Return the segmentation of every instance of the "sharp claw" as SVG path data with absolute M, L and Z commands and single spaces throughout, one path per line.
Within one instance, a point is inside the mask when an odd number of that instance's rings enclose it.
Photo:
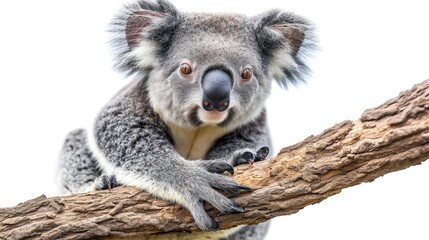
M 208 231 L 215 231 L 219 229 L 219 225 L 215 218 L 211 218 L 211 224 L 208 229 L 210 230 Z
M 240 185 L 238 185 L 238 188 L 242 190 L 250 191 L 254 190 L 251 188 L 246 186 Z
M 237 205 L 235 206 L 231 206 L 230 211 L 230 213 L 241 213 L 245 211 L 244 208 L 240 207 Z
M 228 171 L 232 176 L 234 173 L 234 168 L 230 165 L 228 165 L 226 170 L 224 171 Z
M 232 167 L 231 165 L 224 163 L 226 164 L 220 163 L 220 165 L 216 165 L 210 166 L 207 167 L 207 171 L 211 172 L 212 173 L 223 174 L 225 172 L 229 172 L 232 176 L 234 173 L 233 165 Z

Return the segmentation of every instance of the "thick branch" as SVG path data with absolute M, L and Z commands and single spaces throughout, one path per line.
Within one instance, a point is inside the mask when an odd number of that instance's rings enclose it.
M 429 158 L 429 79 L 378 107 L 365 111 L 359 120 L 342 122 L 318 135 L 309 137 L 300 143 L 284 148 L 274 159 L 249 166 L 239 166 L 233 178 L 239 183 L 254 188 L 253 192 L 243 194 L 234 198 L 247 211 L 238 214 L 222 215 L 212 208 L 208 207 L 209 213 L 221 222 L 221 230 L 243 224 L 256 224 L 280 215 L 286 215 L 295 213 L 306 206 L 319 202 L 347 187 L 370 181 L 387 173 L 400 170 L 420 163 Z M 170 232 L 189 231 L 198 231 L 189 213 L 181 207 L 156 198 L 135 188 L 121 187 L 108 191 L 100 191 L 64 197 L 47 198 L 42 196 L 11 208 L 0 209 L 0 238 L 15 239 L 27 237 L 35 239 L 81 239 L 105 236 L 110 237 L 122 237 L 145 236 Z

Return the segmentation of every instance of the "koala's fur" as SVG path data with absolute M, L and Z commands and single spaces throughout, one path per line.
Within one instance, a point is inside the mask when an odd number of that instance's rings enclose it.
M 102 109 L 93 126 L 89 131 L 78 129 L 68 135 L 60 157 L 61 189 L 66 193 L 75 193 L 123 185 L 135 186 L 164 199 L 172 201 L 187 207 L 201 230 L 216 230 L 219 224 L 204 211 L 203 203 L 207 202 L 223 213 L 243 212 L 242 208 L 216 190 L 234 194 L 247 189 L 221 173 L 225 171 L 233 172 L 232 166 L 265 159 L 266 147 L 271 146 L 264 105 L 270 91 L 272 78 L 282 86 L 304 80 L 309 71 L 304 59 L 315 47 L 314 26 L 307 20 L 294 14 L 274 9 L 254 17 L 232 14 L 181 13 L 165 0 L 152 1 L 140 0 L 125 7 L 113 21 L 111 30 L 115 36 L 112 42 L 115 54 L 115 68 L 136 79 L 123 89 Z M 228 109 L 222 112 L 206 111 L 202 108 L 203 91 L 202 82 L 206 73 L 213 69 L 219 69 L 227 73 L 232 80 Z M 208 239 L 264 239 L 268 224 L 252 225 L 225 231 L 212 232 Z M 179 71 L 181 63 L 188 63 L 192 68 L 192 74 L 184 75 Z M 174 235 L 178 239 L 199 239 L 202 233 Z M 241 73 L 247 67 L 254 73 L 250 79 L 243 80 Z

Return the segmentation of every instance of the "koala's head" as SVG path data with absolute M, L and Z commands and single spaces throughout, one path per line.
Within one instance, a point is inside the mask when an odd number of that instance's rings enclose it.
M 270 92 L 271 82 L 274 78 L 282 87 L 303 80 L 309 72 L 304 60 L 307 53 L 315 47 L 313 27 L 307 20 L 294 14 L 273 10 L 251 17 L 233 14 L 183 13 L 177 11 L 171 3 L 163 0 L 155 1 L 142 0 L 125 7 L 112 24 L 115 37 L 113 43 L 117 51 L 116 68 L 129 74 L 136 74 L 144 78 L 146 90 L 153 108 L 167 121 L 183 127 L 198 127 L 202 125 L 217 125 L 221 127 L 234 128 L 253 120 L 261 114 L 266 99 Z

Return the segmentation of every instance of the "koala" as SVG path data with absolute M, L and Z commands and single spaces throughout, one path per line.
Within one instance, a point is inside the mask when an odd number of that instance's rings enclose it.
M 68 194 L 115 187 L 119 185 L 134 186 L 163 199 L 177 203 L 189 210 L 199 228 L 211 236 L 206 239 L 263 239 L 267 229 L 268 223 L 251 226 L 243 226 L 232 230 L 218 231 L 219 223 L 205 212 L 204 204 L 209 204 L 224 214 L 246 211 L 228 197 L 251 189 L 236 183 L 226 172 L 234 174 L 234 166 L 268 159 L 271 143 L 264 106 L 274 80 L 282 87 L 304 81 L 310 73 L 306 59 L 316 47 L 316 41 L 313 24 L 305 18 L 279 10 L 271 10 L 256 16 L 246 16 L 235 14 L 181 13 L 170 3 L 165 0 L 140 0 L 124 7 L 109 26 L 113 36 L 111 43 L 114 55 L 114 67 L 133 80 L 115 95 L 102 109 L 91 128 L 72 131 L 66 138 L 60 157 L 60 189 Z M 200 239 L 196 232 L 176 239 Z

